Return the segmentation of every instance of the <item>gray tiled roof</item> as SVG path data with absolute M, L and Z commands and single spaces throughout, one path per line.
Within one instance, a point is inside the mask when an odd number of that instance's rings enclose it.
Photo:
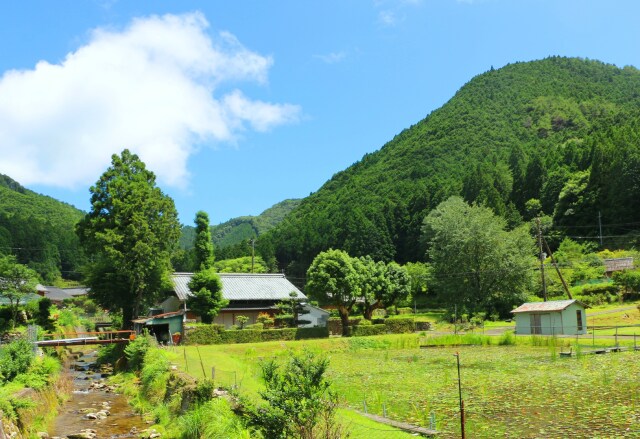
M 279 300 L 288 299 L 290 291 L 297 292 L 297 299 L 306 299 L 306 296 L 282 274 L 243 274 L 219 273 L 222 284 L 223 297 L 228 300 Z M 174 291 L 180 300 L 185 300 L 191 295 L 188 286 L 192 273 L 174 273 L 173 277 Z
M 576 300 L 557 300 L 559 301 L 536 302 L 525 303 L 520 306 L 512 311 L 512 313 L 533 312 L 546 312 L 561 311 L 565 309 L 573 303 L 577 303 L 583 306 L 585 306 L 581 303 Z
M 58 302 L 71 298 L 72 296 L 67 293 L 65 289 L 54 287 L 48 286 L 45 290 L 45 296 L 53 301 Z

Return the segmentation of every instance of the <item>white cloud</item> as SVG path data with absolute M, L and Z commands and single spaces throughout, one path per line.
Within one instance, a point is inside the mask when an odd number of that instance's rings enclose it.
M 378 17 L 379 21 L 383 26 L 387 26 L 391 27 L 396 25 L 398 21 L 398 18 L 396 14 L 392 11 L 389 10 L 379 11 Z
M 322 55 L 314 55 L 314 57 L 328 64 L 332 64 L 337 63 L 345 59 L 347 54 L 343 51 L 340 52 L 333 52 L 328 54 Z
M 296 105 L 270 103 L 249 99 L 238 89 L 222 94 L 220 84 L 244 81 L 264 83 L 273 60 L 248 50 L 231 33 L 223 32 L 213 39 L 207 32 L 208 24 L 202 13 L 184 15 L 166 15 L 136 19 L 124 30 L 98 29 L 93 31 L 88 43 L 68 55 L 59 65 L 40 60 L 33 70 L 7 71 L 0 79 L 0 171 L 25 184 L 42 184 L 70 188 L 93 183 L 108 165 L 112 154 L 128 148 L 137 153 L 162 183 L 183 187 L 188 181 L 187 160 L 200 145 L 233 140 L 238 133 L 246 129 L 265 131 L 282 124 L 296 121 L 301 109 Z

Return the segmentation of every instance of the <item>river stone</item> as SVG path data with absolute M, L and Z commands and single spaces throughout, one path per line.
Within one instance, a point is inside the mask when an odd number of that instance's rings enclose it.
M 49 434 L 46 432 L 37 432 L 36 435 L 39 439 L 47 439 L 49 438 Z
M 91 420 L 95 420 L 98 419 L 98 415 L 95 413 L 88 413 L 83 416 L 83 419 Z
M 94 439 L 98 436 L 97 435 L 95 430 L 85 429 L 87 430 L 81 430 L 80 432 L 67 435 L 67 439 Z

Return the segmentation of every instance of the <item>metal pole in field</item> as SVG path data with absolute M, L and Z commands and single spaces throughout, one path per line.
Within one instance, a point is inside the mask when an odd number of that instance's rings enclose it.
M 461 430 L 461 439 L 465 439 L 465 425 L 464 406 L 464 402 L 462 396 L 461 385 L 460 362 L 459 352 L 453 355 L 456 356 L 457 360 L 458 382 L 459 392 L 460 416 Z
M 457 304 L 454 304 L 454 334 L 457 335 Z

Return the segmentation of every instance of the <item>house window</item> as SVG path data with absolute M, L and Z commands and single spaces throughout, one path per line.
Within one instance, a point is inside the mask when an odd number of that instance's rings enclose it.
M 582 332 L 583 328 L 582 312 L 581 310 L 577 310 L 576 312 L 577 324 L 577 330 Z

